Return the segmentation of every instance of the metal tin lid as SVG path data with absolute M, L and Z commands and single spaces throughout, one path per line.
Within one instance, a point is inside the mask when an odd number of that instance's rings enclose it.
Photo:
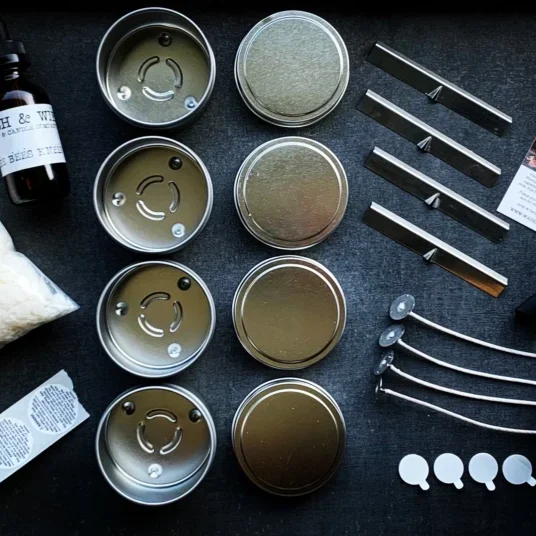
M 151 505 L 166 504 L 182 498 L 196 488 L 208 471 L 214 458 L 216 447 L 216 432 L 213 420 L 207 408 L 197 396 L 183 388 L 169 385 L 143 387 L 127 391 L 117 398 L 106 410 L 99 424 L 96 441 L 96 452 L 99 465 L 106 479 L 117 492 L 134 502 Z
M 102 293 L 97 310 L 97 328 L 100 340 L 108 355 L 122 368 L 136 375 L 149 378 L 163 378 L 178 373 L 193 363 L 209 344 L 215 328 L 215 306 L 209 290 L 200 277 L 190 269 L 174 261 L 146 261 L 127 266 L 112 278 Z
M 295 250 L 308 248 L 319 243 L 335 230 L 345 214 L 348 197 L 348 185 L 344 168 L 333 152 L 323 145 L 310 139 L 298 137 L 285 137 L 267 142 L 256 149 L 246 158 L 237 175 L 235 183 L 235 203 L 242 222 L 251 234 L 264 243 L 278 249 Z
M 94 188 L 94 205 L 99 220 L 109 235 L 122 245 L 134 251 L 146 253 L 170 253 L 182 248 L 197 236 L 207 223 L 212 209 L 213 199 L 212 183 L 207 169 L 196 153 L 177 141 L 157 136 L 148 136 L 126 142 L 111 153 L 102 165 L 97 175 Z
M 236 332 L 241 344 L 255 359 L 273 368 L 291 370 L 303 369 L 323 359 L 337 344 L 344 330 L 346 318 L 346 305 L 342 289 L 333 274 L 318 262 L 300 256 L 282 256 L 263 261 L 252 269 L 241 282 L 235 294 L 233 306 L 233 319 Z
M 343 97 L 349 81 L 349 58 L 345 44 L 338 32 L 328 23 L 318 16 L 300 11 L 284 11 L 265 18 L 252 28 L 240 45 L 235 62 L 235 77 L 239 91 L 248 107 L 257 115 L 268 122 L 285 127 L 302 127 L 319 121 L 333 110 Z
M 323 388 L 312 382 L 295 378 L 283 378 L 265 383 L 254 390 L 245 398 L 235 414 L 232 429 L 233 449 L 241 467 L 251 481 L 265 491 L 282 496 L 298 496 L 312 492 L 324 485 L 336 472 L 344 453 L 346 429 L 342 412 L 334 399 Z
M 108 103 L 116 113 L 135 125 L 150 128 L 172 128 L 184 123 L 204 107 L 210 96 L 214 85 L 216 68 L 214 54 L 205 36 L 195 23 L 180 13 L 164 8 L 145 8 L 127 14 L 114 23 L 103 38 L 97 54 L 97 73 L 100 89 Z

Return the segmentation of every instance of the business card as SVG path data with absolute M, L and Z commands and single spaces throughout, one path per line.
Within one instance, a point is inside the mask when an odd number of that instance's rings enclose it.
M 497 210 L 501 213 L 535 231 L 536 231 L 536 138 L 531 146 L 499 206 Z

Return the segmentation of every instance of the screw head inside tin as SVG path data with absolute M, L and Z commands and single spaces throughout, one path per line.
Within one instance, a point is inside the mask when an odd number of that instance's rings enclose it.
M 191 281 L 189 278 L 185 277 L 184 277 L 180 279 L 179 278 L 178 285 L 179 289 L 183 291 L 184 291 L 188 290 L 191 286 Z
M 173 170 L 179 170 L 182 166 L 182 161 L 178 156 L 174 156 L 169 159 L 169 167 Z
M 170 46 L 172 42 L 172 37 L 168 32 L 164 32 L 160 34 L 158 41 L 161 46 L 166 47 Z

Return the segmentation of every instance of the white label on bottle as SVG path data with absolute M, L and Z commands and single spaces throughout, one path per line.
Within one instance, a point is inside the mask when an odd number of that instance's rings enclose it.
M 39 387 L 0 414 L 0 483 L 8 477 L 64 436 L 89 417 L 73 389 L 73 383 L 66 372 L 62 370 Z
M 65 158 L 52 108 L 50 104 L 34 104 L 21 106 L 2 111 L 0 111 L 0 171 L 3 177 L 13 172 L 54 163 L 65 163 Z

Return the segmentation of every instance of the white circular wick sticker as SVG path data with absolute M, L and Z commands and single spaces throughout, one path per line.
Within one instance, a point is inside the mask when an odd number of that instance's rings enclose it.
M 11 469 L 16 468 L 25 462 L 30 456 L 33 444 L 33 438 L 30 430 L 27 425 L 18 419 L 8 418 L 0 418 L 0 469 Z
M 66 431 L 73 426 L 77 418 L 79 405 L 77 396 L 71 389 L 59 384 L 49 384 L 38 390 L 31 399 L 29 404 L 28 413 L 32 424 L 40 431 L 46 434 L 60 434 Z

